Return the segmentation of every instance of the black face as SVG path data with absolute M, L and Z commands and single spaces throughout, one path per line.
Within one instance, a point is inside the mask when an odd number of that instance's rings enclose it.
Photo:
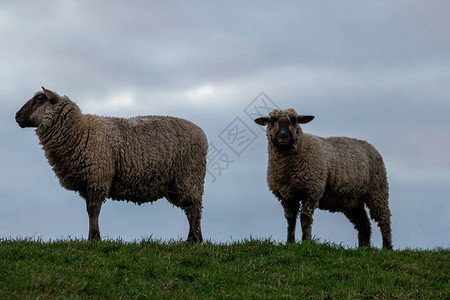
M 297 124 L 297 117 L 290 118 L 284 117 L 274 118 L 275 120 L 271 119 L 270 123 L 274 125 L 279 125 L 273 127 L 277 128 L 272 137 L 272 141 L 275 146 L 280 149 L 288 149 L 293 147 L 293 137 L 292 132 Z
M 38 123 L 37 125 L 32 119 L 31 116 L 40 106 L 44 104 L 47 99 L 46 95 L 42 92 L 40 92 L 35 95 L 35 96 L 25 103 L 23 107 L 17 112 L 15 117 L 16 121 L 19 125 L 21 128 L 30 127 L 38 127 Z
M 276 110 L 270 113 L 269 116 L 258 118 L 254 120 L 256 124 L 263 126 L 267 126 L 267 135 L 271 144 L 278 149 L 283 150 L 287 150 L 293 148 L 299 142 L 299 138 L 301 138 L 301 130 L 299 124 L 304 124 L 309 122 L 314 119 L 314 116 L 308 115 L 297 115 L 293 109 L 289 109 L 287 110 Z

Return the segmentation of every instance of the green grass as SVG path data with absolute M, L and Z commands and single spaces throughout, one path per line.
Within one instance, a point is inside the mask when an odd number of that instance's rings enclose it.
M 227 244 L 189 244 L 181 242 L 164 242 L 149 240 L 130 243 L 119 241 L 94 242 L 71 240 L 46 243 L 34 240 L 22 240 L 0 239 L 0 299 L 11 299 L 96 298 L 119 299 L 192 298 L 197 299 L 214 298 L 252 299 L 259 298 L 338 298 L 374 299 L 387 298 L 410 299 L 416 298 L 449 299 L 450 252 L 447 248 L 434 251 L 411 250 L 393 251 L 370 248 L 360 249 L 347 249 L 340 246 L 313 242 L 284 245 L 268 240 L 249 240 Z

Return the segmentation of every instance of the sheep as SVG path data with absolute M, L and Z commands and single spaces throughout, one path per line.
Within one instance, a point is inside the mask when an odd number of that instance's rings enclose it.
M 335 137 L 325 138 L 304 133 L 298 124 L 304 124 L 313 120 L 315 116 L 303 115 L 298 115 L 293 108 L 282 110 L 273 110 L 268 116 L 258 118 L 254 120 L 258 125 L 267 126 L 266 134 L 268 139 L 268 159 L 267 180 L 269 188 L 278 199 L 282 205 L 288 225 L 287 230 L 287 242 L 295 242 L 295 232 L 296 222 L 299 212 L 302 232 L 302 241 L 310 240 L 314 209 L 318 208 L 332 212 L 342 212 L 350 221 L 358 232 L 359 247 L 370 246 L 371 226 L 364 205 L 368 207 L 371 218 L 377 222 L 381 231 L 384 248 L 392 249 L 392 243 L 390 221 L 391 214 L 388 203 L 388 185 L 386 172 L 382 157 L 376 149 L 366 141 L 345 137 Z
M 75 191 L 85 200 L 89 221 L 89 240 L 100 239 L 98 219 L 101 206 L 107 199 L 132 201 L 137 204 L 152 202 L 164 197 L 172 204 L 184 210 L 189 223 L 188 241 L 199 242 L 203 240 L 201 230 L 202 201 L 206 164 L 207 140 L 203 131 L 196 125 L 184 119 L 166 116 L 143 116 L 126 119 L 113 117 L 104 117 L 82 113 L 79 107 L 66 96 L 61 96 L 54 92 L 43 87 L 43 91 L 38 92 L 16 113 L 16 120 L 20 127 L 34 127 L 49 163 L 64 188 Z

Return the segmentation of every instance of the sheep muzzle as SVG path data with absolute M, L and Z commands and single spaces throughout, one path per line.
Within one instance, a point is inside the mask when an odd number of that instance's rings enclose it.
M 278 127 L 276 132 L 274 136 L 273 143 L 277 148 L 283 149 L 287 149 L 292 147 L 293 145 L 293 138 L 292 133 L 290 129 L 291 123 L 288 118 L 280 118 L 277 123 Z
M 20 108 L 20 110 L 16 113 L 15 118 L 16 121 L 21 128 L 31 127 L 35 127 L 35 128 L 39 126 L 40 120 L 36 118 L 35 113 L 46 103 L 48 99 L 43 92 L 38 92 Z
M 27 103 L 16 113 L 15 118 L 16 121 L 21 128 L 32 127 L 34 126 L 27 116 L 29 115 L 29 103 Z

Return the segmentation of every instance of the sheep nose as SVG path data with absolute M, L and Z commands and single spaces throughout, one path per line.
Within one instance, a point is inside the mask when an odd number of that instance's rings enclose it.
M 19 112 L 17 112 L 15 116 L 15 120 L 17 121 L 22 118 L 22 114 Z
M 283 138 L 288 138 L 288 134 L 285 132 L 280 132 L 278 136 L 280 138 L 285 139 Z

